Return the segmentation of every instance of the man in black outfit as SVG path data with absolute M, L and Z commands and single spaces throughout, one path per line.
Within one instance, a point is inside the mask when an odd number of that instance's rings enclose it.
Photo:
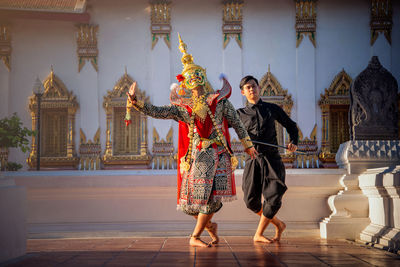
M 242 187 L 244 194 L 244 200 L 248 208 L 259 215 L 260 219 L 258 227 L 254 237 L 254 241 L 268 243 L 275 241 L 279 241 L 282 233 L 286 227 L 285 223 L 277 218 L 276 214 L 281 206 L 281 199 L 287 188 L 285 184 L 285 168 L 277 148 L 264 145 L 254 144 L 258 154 L 257 159 L 251 159 L 247 156 L 243 177 Z M 282 126 L 286 128 L 292 141 L 287 145 L 287 149 L 292 152 L 296 151 L 298 140 L 298 131 L 296 123 L 290 119 L 286 113 L 278 105 L 261 101 L 260 95 L 260 88 L 257 79 L 252 76 L 245 76 L 240 83 L 240 87 L 242 95 L 246 96 L 248 102 L 246 107 L 238 109 L 237 111 L 251 139 L 255 141 L 264 142 L 277 145 L 275 121 L 278 121 Z M 270 240 L 262 235 L 270 222 L 275 226 L 276 230 L 275 237 Z M 261 196 L 264 196 L 264 203 L 261 202 Z

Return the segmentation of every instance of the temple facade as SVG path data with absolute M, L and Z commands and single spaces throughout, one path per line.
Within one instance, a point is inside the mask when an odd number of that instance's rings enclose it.
M 320 1 L 307 0 L 259 1 L 253 0 L 243 1 L 183 0 L 159 1 L 137 0 L 133 1 L 81 0 L 45 1 L 0 1 L 0 118 L 17 113 L 24 125 L 37 131 L 40 116 L 40 163 L 42 168 L 57 169 L 81 169 L 85 170 L 133 168 L 176 169 L 176 149 L 178 141 L 178 124 L 171 120 L 157 120 L 133 113 L 132 124 L 127 127 L 124 122 L 126 98 L 125 94 L 132 82 L 137 81 L 140 98 L 155 105 L 169 105 L 170 86 L 182 69 L 178 44 L 178 32 L 198 64 L 206 68 L 209 81 L 216 91 L 222 85 L 218 78 L 222 72 L 227 76 L 233 90 L 230 100 L 237 109 L 245 104 L 245 98 L 240 93 L 239 82 L 242 77 L 250 74 L 259 79 L 263 99 L 280 105 L 298 125 L 300 133 L 300 149 L 307 150 L 307 155 L 298 156 L 282 153 L 286 166 L 294 168 L 336 168 L 335 156 L 340 144 L 349 140 L 348 117 L 349 91 L 352 81 L 367 65 L 372 56 L 378 56 L 380 63 L 400 82 L 400 2 L 391 0 L 374 0 Z M 24 170 L 35 168 L 37 160 L 37 137 L 32 137 L 31 152 L 24 154 L 15 148 L 1 154 L 3 158 L 22 164 Z M 285 130 L 278 126 L 278 140 L 283 145 L 289 141 Z M 37 79 L 43 91 L 39 102 L 33 91 L 37 88 Z M 233 133 L 233 150 L 240 154 L 240 150 Z

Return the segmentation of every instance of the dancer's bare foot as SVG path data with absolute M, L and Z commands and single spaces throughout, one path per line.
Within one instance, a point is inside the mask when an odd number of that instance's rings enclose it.
M 210 221 L 205 229 L 207 229 L 206 230 L 212 239 L 212 241 L 208 243 L 212 245 L 220 243 L 219 242 L 219 238 L 217 234 L 218 225 L 217 223 L 213 223 Z
M 255 235 L 253 238 L 254 242 L 270 243 L 274 242 L 271 239 L 267 238 L 262 235 Z
M 272 241 L 276 242 L 280 241 L 281 237 L 282 234 L 286 227 L 286 224 L 283 222 L 281 220 L 279 224 L 275 226 L 276 228 L 275 236 L 274 237 L 272 240 Z
M 200 237 L 196 236 L 191 236 L 190 241 L 190 245 L 193 247 L 210 247 L 211 245 L 201 240 Z

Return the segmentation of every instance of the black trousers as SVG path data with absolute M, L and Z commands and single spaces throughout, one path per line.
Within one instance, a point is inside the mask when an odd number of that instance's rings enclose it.
M 281 200 L 283 195 L 287 189 L 285 182 L 285 168 L 280 156 L 276 157 L 269 157 L 270 161 L 268 159 L 266 155 L 259 154 L 257 158 L 253 160 L 249 158 L 246 161 L 245 168 L 243 174 L 242 188 L 244 193 L 244 200 L 247 207 L 254 212 L 257 213 L 263 208 L 263 215 L 271 220 L 276 214 L 282 205 Z M 262 195 L 264 199 L 264 201 L 262 205 Z

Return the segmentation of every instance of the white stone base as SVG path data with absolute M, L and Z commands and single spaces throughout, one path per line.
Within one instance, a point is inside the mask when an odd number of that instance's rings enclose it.
M 22 255 L 26 254 L 26 192 L 25 188 L 19 186 L 15 186 L 13 179 L 8 178 L 6 179 L 0 177 L 0 263 Z
M 361 231 L 367 226 L 370 222 L 369 218 L 335 218 L 333 219 L 329 218 L 325 218 L 320 224 L 320 237 L 326 239 L 338 239 L 338 238 L 342 239 L 357 240 Z

